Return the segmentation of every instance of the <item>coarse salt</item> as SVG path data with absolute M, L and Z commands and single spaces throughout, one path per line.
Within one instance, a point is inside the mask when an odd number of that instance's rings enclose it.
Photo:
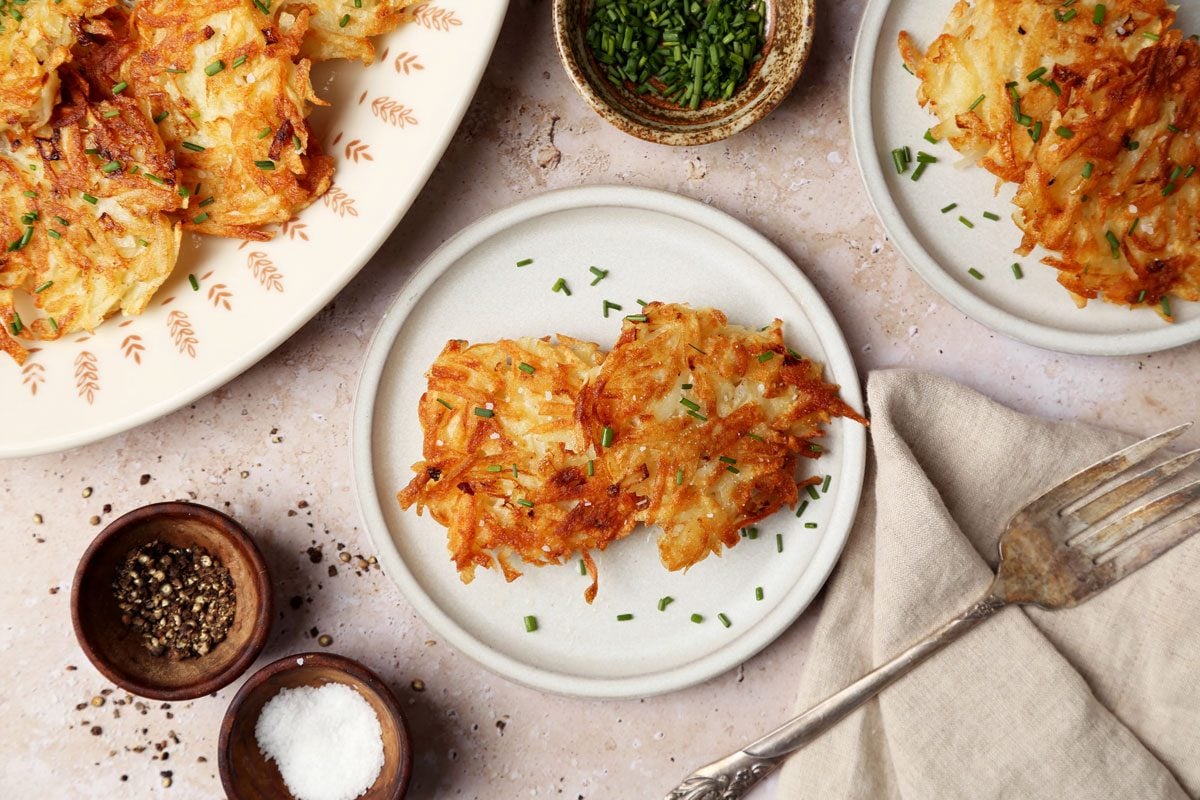
M 373 785 L 384 764 L 384 757 L 381 726 L 373 708 L 357 690 L 344 684 L 329 683 L 318 687 L 303 686 L 282 689 L 263 706 L 255 727 L 256 740 L 263 756 L 275 762 L 288 789 L 297 800 L 353 800 L 363 794 Z

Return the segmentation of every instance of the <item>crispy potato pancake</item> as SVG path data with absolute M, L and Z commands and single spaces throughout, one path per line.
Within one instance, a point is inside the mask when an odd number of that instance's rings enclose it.
M 41 127 L 50 120 L 53 108 L 58 99 L 60 85 L 57 68 L 70 59 L 70 49 L 76 41 L 79 25 L 87 18 L 100 15 L 118 0 L 32 0 L 28 2 L 0 1 L 0 62 L 5 66 L 0 75 L 0 133 L 11 135 L 22 130 Z
M 0 241 L 8 246 L 0 260 L 0 316 L 5 322 L 0 347 L 21 362 L 26 352 L 19 339 L 55 339 L 64 334 L 94 328 L 119 309 L 130 316 L 140 313 L 176 264 L 181 229 L 167 214 L 178 208 L 180 199 L 174 190 L 174 161 L 135 98 L 125 96 L 97 99 L 95 89 L 80 75 L 66 68 L 63 84 L 64 99 L 46 131 L 36 137 L 12 138 L 0 156 Z M 39 315 L 22 319 L 14 307 L 16 291 L 31 295 Z
M 1113 59 L 1129 62 L 1154 39 L 1173 24 L 1176 12 L 1162 0 L 1109 0 L 1102 25 L 1094 24 L 1092 4 L 1066 7 L 1058 0 L 958 0 L 951 12 L 943 33 L 922 54 L 906 30 L 901 32 L 898 45 L 905 64 L 919 79 L 918 102 L 936 115 L 939 121 L 931 130 L 936 139 L 945 139 L 957 150 L 1006 181 L 1020 182 L 1030 161 L 1034 143 L 1029 128 L 1069 101 L 1060 93 L 1064 77 L 1058 65 Z M 1043 135 L 1054 129 L 1043 126 Z M 1032 81 L 1028 77 L 1043 69 Z
M 414 4 L 418 0 L 363 0 L 359 8 L 347 0 L 285 0 L 283 8 L 297 14 L 300 7 L 307 6 L 311 12 L 308 32 L 303 41 L 300 54 L 316 62 L 337 59 L 357 60 L 369 65 L 375 60 L 375 49 L 370 37 L 388 33 L 405 21 L 404 9 Z
M 693 309 L 683 305 L 652 303 L 643 308 L 646 322 L 626 321 L 617 344 L 606 357 L 597 377 L 583 388 L 579 416 L 611 479 L 645 497 L 637 521 L 663 528 L 658 543 L 662 562 L 670 571 L 686 568 L 739 542 L 738 530 L 798 501 L 796 467 L 799 458 L 817 459 L 822 450 L 813 440 L 824 435 L 823 427 L 834 415 L 866 422 L 838 396 L 838 388 L 822 380 L 822 366 L 786 348 L 779 319 L 758 331 L 729 324 L 724 314 L 714 309 Z M 611 430 L 611 446 L 603 447 L 604 428 Z
M 837 396 L 837 387 L 823 381 L 821 366 L 786 349 L 779 320 L 757 332 L 729 324 L 720 311 L 654 303 L 644 307 L 645 322 L 627 321 L 616 347 L 605 358 L 597 345 L 560 336 L 557 344 L 531 339 L 472 345 L 451 340 L 428 372 L 429 387 L 420 402 L 424 460 L 412 466 L 417 476 L 397 495 L 401 508 L 429 509 L 434 519 L 448 528 L 450 553 L 464 582 L 472 581 L 476 568 L 498 565 L 510 582 L 520 575 L 511 558 L 535 565 L 560 564 L 579 552 L 593 580 L 584 597 L 593 600 L 599 583 L 590 550 L 603 549 L 641 524 L 663 526 L 658 548 L 666 568 L 683 569 L 738 542 L 738 530 L 797 500 L 796 464 L 800 458 L 818 458 L 822 450 L 814 441 L 834 415 L 867 422 Z
M 633 530 L 636 496 L 615 486 L 596 461 L 589 476 L 588 463 L 595 460 L 581 424 L 576 418 L 576 400 L 584 384 L 596 375 L 602 356 L 597 345 L 560 336 L 556 345 L 545 339 L 506 340 L 469 346 L 462 340 L 451 340 L 428 372 L 429 386 L 420 403 L 424 460 L 413 467 L 417 477 L 397 496 L 402 507 L 428 508 L 434 519 L 448 528 L 450 553 L 464 582 L 472 581 L 476 568 L 498 565 L 510 582 L 521 574 L 512 564 L 513 556 L 533 565 L 560 564 L 575 553 L 583 553 L 594 580 L 587 597 L 595 597 L 597 572 L 587 551 L 602 548 Z
M 182 184 L 189 193 L 185 228 L 207 234 L 261 240 L 272 237 L 259 226 L 285 222 L 325 192 L 332 181 L 333 159 L 322 153 L 305 120 L 311 104 L 324 104 L 314 94 L 309 77 L 310 62 L 298 56 L 311 11 L 303 6 L 294 13 L 277 9 L 267 16 L 250 0 L 140 0 L 131 15 L 131 36 L 135 52 L 120 64 L 120 75 L 135 96 L 147 101 L 168 144 L 178 156 Z
M 1067 127 L 1073 135 L 1045 139 L 1036 147 L 1033 163 L 1016 194 L 1017 222 L 1025 234 L 1022 250 L 1026 254 L 1037 244 L 1058 253 L 1043 260 L 1059 270 L 1059 281 L 1083 303 L 1091 297 L 1130 305 L 1147 304 L 1169 317 L 1169 306 L 1161 302 L 1169 293 L 1188 300 L 1200 300 L 1200 176 L 1193 174 L 1200 160 L 1200 46 L 1173 29 L 1152 47 L 1142 49 L 1132 63 L 1110 60 L 1062 69 L 1065 104 L 1047 123 L 1050 128 Z

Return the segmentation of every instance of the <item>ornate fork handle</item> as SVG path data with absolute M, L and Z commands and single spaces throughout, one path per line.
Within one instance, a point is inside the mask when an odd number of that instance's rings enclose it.
M 740 800 L 755 785 L 779 766 L 785 758 L 831 727 L 931 655 L 993 615 L 1007 604 L 1004 599 L 990 592 L 958 616 L 889 661 L 782 726 L 734 754 L 696 770 L 666 796 L 666 800 Z

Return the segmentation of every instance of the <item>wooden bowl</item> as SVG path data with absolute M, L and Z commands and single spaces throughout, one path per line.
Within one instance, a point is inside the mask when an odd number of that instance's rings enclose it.
M 108 525 L 88 547 L 77 568 L 72 589 L 71 608 L 74 631 L 86 656 L 109 680 L 136 695 L 159 700 L 182 700 L 200 697 L 217 691 L 241 675 L 259 656 L 267 640 L 273 615 L 272 588 L 263 556 L 243 528 L 234 519 L 204 505 L 170 502 L 144 506 L 125 514 Z M 122 623 L 112 584 L 130 550 L 156 540 L 176 546 L 200 546 L 227 567 L 235 584 L 236 608 L 233 624 L 225 639 L 204 656 L 178 661 L 154 655 L 143 646 L 140 635 Z
M 248 679 L 231 702 L 222 723 L 218 748 L 219 772 L 228 800 L 288 800 L 292 798 L 274 761 L 266 760 L 258 746 L 254 730 L 263 707 L 280 689 L 340 683 L 356 689 L 372 707 L 380 723 L 384 750 L 384 764 L 376 781 L 361 798 L 365 800 L 398 800 L 406 794 L 412 767 L 412 750 L 404 715 L 393 693 L 375 673 L 356 661 L 339 655 L 322 653 L 303 653 L 278 660 L 264 667 Z
M 808 58 L 814 36 L 816 0 L 765 0 L 766 22 L 762 57 L 753 68 L 748 78 L 728 100 L 704 103 L 698 109 L 682 108 L 650 95 L 639 95 L 626 85 L 617 86 L 610 81 L 585 40 L 593 0 L 553 0 L 554 33 L 559 56 L 572 82 L 588 104 L 604 119 L 623 131 L 648 141 L 675 146 L 691 146 L 715 142 L 743 130 L 768 115 L 790 93 Z

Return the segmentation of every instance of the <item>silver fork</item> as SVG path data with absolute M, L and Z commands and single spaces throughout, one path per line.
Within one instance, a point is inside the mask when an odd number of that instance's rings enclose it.
M 929 657 L 1009 604 L 1031 604 L 1047 609 L 1069 608 L 1084 602 L 1200 531 L 1200 512 L 1187 514 L 1153 530 L 1148 529 L 1200 498 L 1200 481 L 1196 481 L 1106 522 L 1117 512 L 1146 497 L 1162 484 L 1200 460 L 1200 449 L 1172 458 L 1093 498 L 1088 497 L 1184 433 L 1191 422 L 1141 441 L 1104 459 L 1068 479 L 1025 506 L 1010 521 L 999 543 L 1000 563 L 995 578 L 983 597 L 954 619 L 867 675 L 736 753 L 697 770 L 666 795 L 666 800 L 736 800 L 795 752 Z

